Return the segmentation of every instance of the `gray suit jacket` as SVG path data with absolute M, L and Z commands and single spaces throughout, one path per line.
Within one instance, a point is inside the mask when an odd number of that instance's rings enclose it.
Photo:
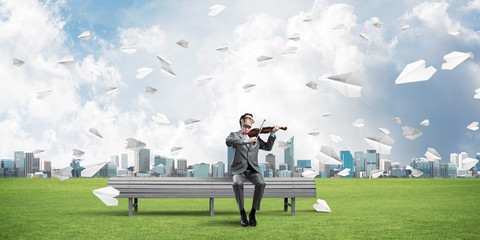
M 259 149 L 270 151 L 274 144 L 276 137 L 269 135 L 267 142 L 263 141 L 260 137 L 255 144 L 250 144 L 249 148 L 244 141 L 246 139 L 242 133 L 242 129 L 237 132 L 231 132 L 229 136 L 226 139 L 226 145 L 234 148 L 234 156 L 231 167 L 231 174 L 242 174 L 246 170 L 248 166 L 248 162 L 256 171 L 260 173 L 260 170 L 258 166 L 258 153 Z

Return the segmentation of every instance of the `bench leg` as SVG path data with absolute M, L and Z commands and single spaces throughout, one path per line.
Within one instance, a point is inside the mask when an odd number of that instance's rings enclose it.
M 133 215 L 133 209 L 132 198 L 129 198 L 129 204 L 128 202 L 129 208 L 129 217 L 132 217 Z
M 134 212 L 138 212 L 138 198 L 134 198 Z
M 288 209 L 288 198 L 284 198 L 284 211 L 286 212 Z
M 295 216 L 295 198 L 291 198 L 291 216 Z
M 214 198 L 210 198 L 209 205 L 210 216 L 214 216 Z

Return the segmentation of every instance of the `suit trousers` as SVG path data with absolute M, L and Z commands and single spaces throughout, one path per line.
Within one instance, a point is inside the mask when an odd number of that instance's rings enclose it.
M 253 170 L 247 170 L 241 174 L 237 174 L 233 175 L 233 188 L 235 196 L 239 210 L 244 209 L 244 182 L 248 180 L 255 186 L 252 207 L 253 209 L 260 210 L 260 206 L 261 200 L 263 196 L 264 190 L 266 185 L 261 174 Z

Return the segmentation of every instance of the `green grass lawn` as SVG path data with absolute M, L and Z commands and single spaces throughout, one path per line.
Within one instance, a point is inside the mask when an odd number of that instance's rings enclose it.
M 331 214 L 316 212 L 312 206 L 317 200 L 304 198 L 296 199 L 296 216 L 292 217 L 289 212 L 283 212 L 283 199 L 263 199 L 261 211 L 257 214 L 258 226 L 244 228 L 239 225 L 240 218 L 234 199 L 215 199 L 215 216 L 209 216 L 208 199 L 139 199 L 139 212 L 128 218 L 128 199 L 119 199 L 119 207 L 106 207 L 91 191 L 106 186 L 107 179 L 70 179 L 62 182 L 57 179 L 0 179 L 0 239 L 146 239 L 186 239 L 210 238 L 217 239 L 242 239 L 255 237 L 255 239 L 464 239 L 480 239 L 480 179 L 317 179 L 317 197 L 326 200 L 332 210 Z M 252 199 L 246 199 L 246 206 L 250 209 Z

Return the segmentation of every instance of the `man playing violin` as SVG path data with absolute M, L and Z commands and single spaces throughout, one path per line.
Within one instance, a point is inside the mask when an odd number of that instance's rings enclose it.
M 256 210 L 260 210 L 260 204 L 265 187 L 265 183 L 259 168 L 258 165 L 258 153 L 259 149 L 270 151 L 274 144 L 276 138 L 275 133 L 280 127 L 276 126 L 271 129 L 267 142 L 263 141 L 259 136 L 249 136 L 248 132 L 251 128 L 254 122 L 253 115 L 249 113 L 244 113 L 239 120 L 241 130 L 231 133 L 226 139 L 226 145 L 234 148 L 234 157 L 231 166 L 231 173 L 233 176 L 233 188 L 237 204 L 240 211 L 241 219 L 241 226 L 245 227 L 249 225 L 252 226 L 257 226 L 255 215 Z M 244 209 L 244 189 L 243 182 L 248 181 L 255 185 L 252 207 L 249 217 L 249 222 L 247 219 L 246 213 Z

